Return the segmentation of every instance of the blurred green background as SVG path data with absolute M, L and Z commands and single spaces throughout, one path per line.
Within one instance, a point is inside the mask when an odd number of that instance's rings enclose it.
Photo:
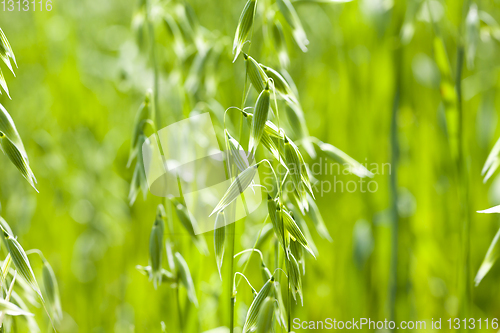
M 52 12 L 0 12 L 0 23 L 12 46 L 19 66 L 15 78 L 3 67 L 13 100 L 1 94 L 0 101 L 11 114 L 24 141 L 40 193 L 35 193 L 6 158 L 0 158 L 0 191 L 1 215 L 10 223 L 25 249 L 40 248 L 53 266 L 58 279 L 65 316 L 59 332 L 160 332 L 160 321 L 166 322 L 167 332 L 176 332 L 177 314 L 174 290 L 163 284 L 158 290 L 134 266 L 147 265 L 149 235 L 159 199 L 149 194 L 146 202 L 141 195 L 130 208 L 127 197 L 133 170 L 126 167 L 135 114 L 153 80 L 147 41 L 141 49 L 130 23 L 138 5 L 135 1 L 53 1 Z M 310 134 L 341 149 L 362 163 L 391 163 L 391 117 L 398 79 L 400 83 L 400 100 L 396 127 L 400 149 L 397 179 L 399 219 L 396 312 L 396 320 L 423 320 L 459 317 L 462 281 L 460 200 L 448 140 L 440 90 L 440 74 L 434 59 L 434 32 L 425 6 L 412 13 L 413 1 L 359 0 L 344 4 L 296 3 L 296 8 L 310 40 L 308 53 L 303 53 L 287 33 L 287 45 L 290 56 L 289 72 L 297 86 Z M 378 189 L 375 193 L 335 191 L 316 198 L 333 240 L 332 244 L 312 233 L 319 252 L 317 259 L 308 258 L 304 283 L 304 306 L 294 306 L 292 318 L 307 320 L 369 318 L 380 320 L 390 317 L 389 299 L 391 244 L 391 205 L 390 174 L 375 175 Z M 470 212 L 470 284 L 500 224 L 496 215 L 481 215 L 474 212 L 500 203 L 500 177 L 494 177 L 484 185 L 480 170 L 500 132 L 497 126 L 500 54 L 499 31 L 482 24 L 473 69 L 466 65 L 462 76 L 464 157 L 470 189 L 467 205 Z M 215 33 L 211 38 L 225 42 L 214 76 L 218 83 L 214 92 L 185 95 L 180 88 L 193 60 L 188 56 L 179 69 L 172 38 L 162 22 L 155 25 L 160 74 L 159 96 L 162 125 L 184 118 L 193 108 L 212 112 L 212 119 L 221 119 L 224 108 L 241 105 L 244 77 L 243 59 L 233 64 L 230 46 L 244 1 L 187 1 L 203 27 Z M 219 302 L 223 302 L 210 233 L 206 234 L 210 254 L 204 257 L 195 249 L 187 235 L 175 234 L 177 245 L 188 262 L 196 284 L 200 307 L 191 311 L 192 331 L 204 331 L 228 324 Z M 431 10 L 443 37 L 454 72 L 463 14 L 463 1 L 432 1 Z M 470 318 L 491 318 L 500 317 L 500 268 L 496 265 L 479 286 L 472 289 Z M 237 223 L 236 252 L 253 246 L 260 221 L 251 219 Z M 260 62 L 278 67 L 277 57 L 263 46 L 260 19 L 256 22 L 252 52 Z M 500 0 L 483 0 L 475 2 L 479 9 L 500 22 Z M 238 294 L 236 316 L 240 326 L 252 296 L 244 287 Z M 414 36 L 401 43 L 401 24 L 407 23 Z M 247 274 L 256 287 L 263 285 L 257 268 Z M 217 100 L 220 106 L 198 104 L 208 98 Z M 353 175 L 340 175 L 336 179 L 358 181 Z M 190 308 L 181 289 L 182 308 Z M 41 309 L 35 312 L 39 321 L 44 317 Z M 321 176 L 319 180 L 334 180 L 334 176 Z M 40 275 L 40 266 L 33 264 L 36 275 Z

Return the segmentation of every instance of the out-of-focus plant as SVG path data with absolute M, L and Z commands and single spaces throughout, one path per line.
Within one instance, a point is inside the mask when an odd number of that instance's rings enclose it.
M 62 313 L 56 277 L 50 265 L 39 250 L 25 251 L 14 235 L 8 223 L 0 216 L 0 227 L 2 234 L 2 243 L 5 250 L 6 256 L 1 265 L 0 278 L 0 332 L 17 332 L 17 316 L 24 317 L 28 328 L 30 332 L 40 332 L 38 324 L 24 301 L 30 302 L 33 306 L 37 306 L 37 299 L 41 300 L 55 332 L 55 325 L 62 319 Z M 1 149 L 23 176 L 35 190 L 36 179 L 29 165 L 28 157 L 22 141 L 11 116 L 0 103 L 0 145 Z M 13 51 L 2 29 L 0 29 L 0 58 L 14 75 L 11 59 L 17 65 Z M 44 292 L 40 289 L 28 257 L 28 253 L 37 252 L 43 260 L 43 280 Z M 9 93 L 5 79 L 0 68 L 0 85 L 8 95 Z

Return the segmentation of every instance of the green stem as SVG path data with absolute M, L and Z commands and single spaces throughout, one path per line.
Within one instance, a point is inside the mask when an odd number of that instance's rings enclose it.
M 154 25 L 151 19 L 150 14 L 150 8 L 147 8 L 146 12 L 150 39 L 150 55 L 153 68 L 154 75 L 153 82 L 153 94 L 154 112 L 155 120 L 157 128 L 161 128 L 161 119 L 159 109 L 159 71 L 156 52 L 155 34 Z M 149 0 L 147 3 L 148 7 L 149 7 Z
M 234 292 L 234 281 L 233 277 L 234 263 L 235 234 L 235 223 L 232 223 L 226 226 L 227 230 L 228 238 L 228 251 L 230 255 L 229 262 L 229 267 L 227 280 L 229 284 L 230 302 L 229 307 L 230 305 L 230 333 L 234 333 L 234 310 L 235 298 L 236 296 Z
M 291 332 L 291 300 L 292 294 L 291 296 L 290 279 L 290 274 L 288 274 L 288 283 L 287 308 L 287 317 L 288 326 L 287 324 L 288 330 L 288 332 Z
M 398 111 L 400 104 L 401 80 L 401 49 L 399 46 L 394 55 L 396 63 L 395 75 L 396 79 L 394 96 L 391 120 L 391 157 L 392 171 L 390 175 L 391 209 L 391 249 L 390 276 L 389 299 L 389 304 L 390 320 L 394 322 L 396 314 L 396 305 L 397 289 L 398 273 L 397 266 L 398 262 L 399 226 L 398 201 L 398 187 L 397 172 L 399 160 L 399 146 L 397 126 Z
M 462 303 L 462 317 L 468 317 L 470 309 L 469 303 L 471 298 L 470 261 L 470 220 L 468 203 L 469 193 L 469 189 L 464 156 L 464 147 L 463 143 L 464 137 L 462 94 L 461 84 L 462 78 L 462 70 L 464 62 L 464 47 L 460 43 L 457 49 L 457 69 L 455 87 L 457 95 L 458 127 L 458 159 L 457 164 L 459 187 L 461 205 L 462 227 L 462 254 L 463 270 L 462 274 L 463 278 Z
M 457 48 L 457 57 L 456 70 L 455 87 L 457 99 L 458 127 L 458 152 L 457 167 L 462 223 L 462 258 L 463 268 L 462 277 L 463 281 L 462 286 L 462 312 L 461 317 L 465 318 L 469 317 L 470 311 L 471 290 L 470 267 L 470 232 L 469 197 L 469 187 L 466 167 L 464 141 L 464 128 L 462 90 L 461 86 L 465 52 L 463 39 L 464 33 L 464 24 L 468 10 L 472 1 L 466 0 L 463 5 L 462 15 Z
M 175 288 L 175 291 L 178 314 L 179 326 L 180 333 L 184 332 L 183 331 L 183 326 L 182 311 L 180 302 L 179 291 L 179 285 L 178 282 Z M 178 281 L 180 281 L 179 279 L 178 277 Z

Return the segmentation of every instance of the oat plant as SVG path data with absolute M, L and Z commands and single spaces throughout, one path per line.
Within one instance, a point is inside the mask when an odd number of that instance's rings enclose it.
M 290 35 L 301 50 L 305 52 L 309 42 L 294 4 L 288 0 L 269 1 L 249 0 L 241 4 L 242 10 L 233 39 L 202 27 L 187 4 L 175 1 L 166 3 L 142 0 L 134 16 L 133 26 L 141 49 L 146 53 L 153 74 L 152 91 L 147 94 L 135 117 L 129 163 L 129 167 L 135 164 L 130 190 L 130 204 L 134 203 L 141 190 L 146 198 L 148 187 L 140 149 L 152 137 L 156 137 L 162 118 L 178 120 L 207 110 L 217 119 L 224 149 L 226 177 L 231 183 L 208 214 L 214 227 L 213 236 L 214 263 L 228 299 L 219 299 L 219 306 L 228 309 L 228 317 L 221 318 L 222 323 L 233 333 L 238 326 L 245 332 L 271 332 L 279 326 L 290 332 L 293 306 L 301 306 L 308 301 L 303 292 L 303 277 L 306 271 L 306 261 L 319 256 L 308 226 L 310 222 L 320 237 L 332 241 L 327 226 L 315 202 L 316 181 L 307 164 L 320 155 L 341 163 L 359 177 L 373 177 L 366 168 L 336 147 L 309 135 L 306 120 L 307 111 L 303 108 L 297 87 L 287 70 L 289 59 L 286 34 Z M 151 221 L 149 266 L 136 266 L 159 288 L 165 284 L 184 288 L 190 302 L 198 307 L 200 293 L 192 276 L 190 261 L 181 254 L 183 249 L 177 239 L 171 237 L 174 228 L 182 230 L 190 237 L 192 245 L 202 254 L 208 251 L 204 236 L 198 235 L 196 222 L 191 220 L 182 194 L 178 197 L 168 197 L 158 207 L 155 221 Z M 239 199 L 246 208 L 245 190 L 263 190 L 267 208 L 267 217 L 258 223 L 258 232 L 251 237 L 255 240 L 253 247 L 238 243 L 236 238 L 235 205 Z M 218 75 L 215 68 L 232 63 L 242 75 L 241 105 L 223 108 L 217 100 Z M 253 301 L 249 304 L 246 319 L 239 323 L 234 313 L 239 300 L 236 295 L 246 289 L 253 294 Z M 168 58 L 156 55 L 158 41 L 154 36 L 154 32 L 168 35 Z M 260 258 L 258 268 L 263 281 L 251 281 L 247 275 L 256 252 Z M 178 304 L 179 320 L 177 329 L 183 332 L 190 323 L 184 322 L 188 309 L 181 309 Z M 254 53 L 253 40 L 263 40 L 263 47 L 269 56 L 264 59 L 260 53 Z M 169 102 L 159 110 L 160 91 L 169 91 L 169 95 L 163 98 Z M 257 175 L 265 177 L 266 186 L 257 182 Z M 167 88 L 159 87 L 158 82 L 171 82 Z M 171 71 L 162 71 L 166 64 Z M 258 33 L 262 39 L 253 39 Z
M 239 142 L 231 135 L 225 122 L 224 129 L 227 139 L 225 148 L 228 152 L 227 168 L 232 182 L 212 213 L 221 213 L 235 201 L 251 185 L 256 173 L 265 170 L 273 185 L 265 188 L 268 211 L 257 236 L 254 247 L 234 255 L 247 254 L 242 261 L 243 267 L 241 273 L 233 270 L 234 232 L 229 235 L 230 258 L 228 279 L 231 291 L 229 328 L 232 333 L 236 325 L 233 319 L 235 304 L 241 281 L 245 280 L 251 286 L 245 275 L 252 253 L 259 253 L 264 284 L 256 294 L 248 309 L 242 332 L 270 332 L 279 324 L 284 330 L 291 331 L 292 303 L 304 304 L 302 277 L 305 272 L 305 258 L 314 258 L 318 255 L 304 219 L 311 219 L 319 234 L 326 238 L 331 239 L 320 213 L 314 203 L 314 181 L 305 159 L 316 158 L 316 152 L 312 143 L 316 143 L 320 153 L 340 161 L 349 166 L 353 173 L 361 177 L 371 177 L 371 173 L 341 150 L 308 135 L 303 109 L 297 92 L 291 87 L 296 87 L 285 68 L 277 69 L 267 63 L 260 63 L 257 55 L 250 53 L 252 40 L 245 40 L 246 36 L 252 36 L 260 23 L 263 31 L 264 44 L 276 45 L 274 56 L 267 60 L 272 64 L 286 64 L 287 55 L 285 50 L 282 27 L 286 26 L 303 52 L 307 51 L 308 40 L 294 6 L 287 0 L 279 0 L 273 4 L 249 0 L 244 7 L 235 34 L 233 51 L 235 66 L 242 66 L 246 74 L 240 116 Z M 216 228 L 214 239 L 219 241 L 215 246 L 218 251 L 224 246 L 220 231 Z M 273 20 L 258 19 L 255 13 L 262 13 Z M 245 122 L 248 128 L 248 137 L 244 138 L 242 129 Z M 273 245 L 265 247 L 260 240 L 264 238 Z M 274 258 L 271 270 L 265 258 Z M 244 152 L 242 142 L 248 142 L 248 149 Z M 274 249 L 264 255 L 261 251 L 267 248 Z M 262 6 L 261 10 L 248 10 L 254 6 Z M 252 91 L 256 98 L 254 103 L 250 98 Z M 271 37 L 265 31 L 274 31 Z M 235 228 L 230 224 L 225 228 Z M 284 289 L 280 283 L 281 279 L 284 283 Z

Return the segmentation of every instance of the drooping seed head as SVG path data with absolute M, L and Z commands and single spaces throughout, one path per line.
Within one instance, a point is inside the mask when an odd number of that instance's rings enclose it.
M 138 148 L 137 157 L 137 162 L 134 171 L 129 193 L 129 204 L 132 205 L 135 201 L 140 189 L 143 193 L 143 197 L 145 201 L 148 191 L 148 184 L 145 170 L 144 165 L 143 151 L 144 147 L 151 147 L 152 145 L 150 140 L 143 134 L 141 134 L 138 141 L 137 145 L 142 148 Z
M 163 220 L 164 212 L 163 206 L 159 204 L 157 215 L 151 231 L 150 238 L 149 248 L 153 282 L 156 289 L 158 284 L 162 284 L 162 279 L 161 268 L 163 253 L 164 222 Z
M 258 315 L 264 301 L 269 295 L 274 281 L 274 277 L 271 277 L 264 285 L 261 289 L 258 294 L 254 299 L 248 310 L 245 322 L 242 333 L 252 332 L 256 330 L 257 322 Z
M 283 222 L 279 214 L 279 206 L 277 205 L 275 200 L 268 195 L 268 211 L 276 237 L 282 245 L 283 247 L 284 245 L 285 247 Z
M 142 145 L 139 141 L 141 135 L 144 135 L 144 129 L 147 123 L 151 121 L 150 106 L 150 96 L 151 92 L 148 92 L 145 97 L 144 101 L 139 108 L 136 115 L 134 122 L 134 128 L 132 136 L 129 158 L 127 165 L 129 168 L 131 164 L 135 157 L 137 157 L 139 150 L 142 150 Z
M 0 131 L 0 145 L 4 153 L 11 161 L 21 173 L 23 177 L 27 180 L 32 187 L 38 192 L 35 185 L 36 179 L 32 171 L 29 166 L 28 162 L 16 145 L 4 133 Z
M 302 156 L 297 146 L 289 139 L 285 136 L 285 155 L 286 163 L 290 173 L 295 188 L 300 195 L 302 190 L 304 192 L 303 185 L 308 190 L 310 194 L 314 197 L 306 165 Z
M 17 64 L 15 56 L 11 46 L 6 36 L 1 28 L 0 29 L 0 57 L 2 60 L 11 71 L 14 75 L 14 73 L 10 60 L 11 59 L 13 60 L 15 65 L 17 66 Z
M 180 253 L 176 252 L 174 257 L 176 266 L 178 270 L 178 273 L 180 277 L 180 280 L 184 286 L 186 288 L 189 300 L 197 307 L 198 306 L 198 302 L 195 290 L 194 285 L 190 272 L 189 268 L 185 260 Z
M 43 302 L 43 298 L 41 292 L 30 264 L 29 260 L 24 250 L 17 240 L 8 234 L 7 232 L 3 231 L 4 235 L 4 240 L 9 253 L 16 268 L 19 273 L 28 283 L 31 287 L 38 295 Z
M 292 89 L 286 80 L 279 72 L 275 70 L 270 67 L 260 64 L 261 67 L 269 78 L 273 80 L 276 91 L 285 99 L 293 103 L 299 103 L 296 97 L 294 94 Z
M 57 321 L 62 319 L 62 312 L 60 300 L 59 289 L 57 280 L 54 272 L 51 266 L 48 261 L 44 260 L 42 271 L 43 279 L 43 283 L 48 302 L 51 309 L 54 317 Z
M 233 45 L 233 54 L 235 54 L 233 61 L 234 62 L 237 58 L 240 53 L 243 46 L 246 41 L 249 34 L 252 28 L 254 19 L 257 1 L 255 0 L 248 0 L 241 14 L 236 31 L 234 40 Z
M 244 58 L 246 63 L 246 68 L 247 76 L 251 83 L 258 93 L 261 93 L 265 88 L 268 83 L 269 78 L 261 67 L 255 59 L 248 55 L 244 54 Z
M 314 253 L 310 247 L 306 238 L 293 218 L 284 206 L 282 209 L 278 212 L 281 216 L 283 223 L 284 228 L 292 238 L 305 248 L 309 253 L 315 257 Z
M 256 164 L 249 167 L 238 175 L 235 179 L 231 184 L 226 192 L 219 202 L 210 215 L 211 216 L 215 213 L 223 210 L 228 206 L 242 193 L 247 189 L 256 175 L 259 164 Z
M 264 131 L 268 116 L 270 107 L 270 92 L 268 84 L 266 84 L 265 88 L 260 94 L 257 100 L 253 117 L 250 131 L 249 148 L 249 154 L 252 158 L 251 159 L 255 156 L 255 152 L 261 140 Z
M 20 136 L 12 118 L 6 109 L 0 104 L 0 132 L 2 132 L 16 145 L 23 156 L 29 162 L 27 154 Z
M 249 162 L 247 157 L 240 143 L 236 139 L 232 137 L 226 129 L 225 130 L 226 145 L 228 148 L 228 160 L 230 164 L 234 163 L 240 171 L 243 171 L 249 167 Z
M 298 263 L 296 259 L 292 253 L 288 253 L 287 257 L 285 261 L 289 278 L 290 286 L 292 290 L 292 295 L 296 301 L 296 294 L 298 293 L 301 300 L 303 306 L 302 291 L 302 281 Z
M 263 333 L 268 333 L 273 331 L 273 326 L 276 302 L 272 297 L 267 297 L 263 302 L 257 318 L 256 332 Z

